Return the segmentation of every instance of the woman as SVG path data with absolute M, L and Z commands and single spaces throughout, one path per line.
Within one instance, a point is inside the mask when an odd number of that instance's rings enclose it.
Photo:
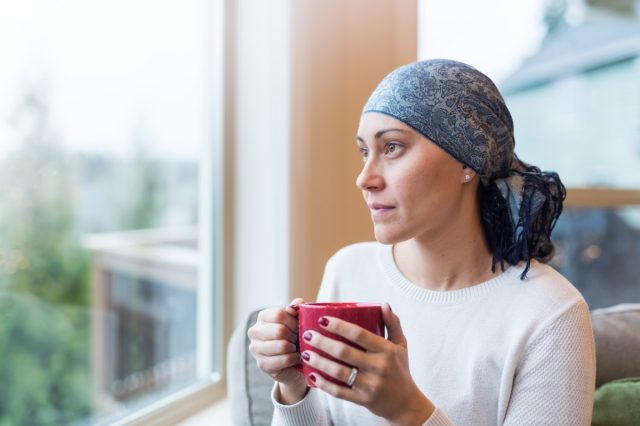
M 362 351 L 317 333 L 307 332 L 303 336 L 313 346 L 356 368 L 333 362 L 312 351 L 295 353 L 298 298 L 289 307 L 264 310 L 248 333 L 251 340 L 250 350 L 261 368 L 276 380 L 272 396 L 275 407 L 273 424 L 310 425 L 449 425 L 590 424 L 595 375 L 594 347 L 588 307 L 577 290 L 555 270 L 544 264 L 554 255 L 550 235 L 562 208 L 565 190 L 556 173 L 545 173 L 519 160 L 514 152 L 513 122 L 503 99 L 489 78 L 466 64 L 448 60 L 429 60 L 406 65 L 390 73 L 378 86 L 364 107 L 356 140 L 365 164 L 356 181 L 370 210 L 377 242 L 356 244 L 340 250 L 327 263 L 318 301 L 382 302 L 387 340 L 331 316 L 323 321 L 326 329 L 364 347 Z M 293 366 L 301 361 L 353 386 L 341 388 L 314 374 L 306 378 Z

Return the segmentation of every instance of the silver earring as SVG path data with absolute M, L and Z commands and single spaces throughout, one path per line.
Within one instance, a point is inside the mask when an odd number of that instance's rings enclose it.
M 471 178 L 471 176 L 469 175 L 465 175 L 465 181 L 469 181 Z

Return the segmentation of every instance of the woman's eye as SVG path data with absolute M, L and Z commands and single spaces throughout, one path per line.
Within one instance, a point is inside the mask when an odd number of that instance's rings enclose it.
M 359 148 L 359 151 L 362 157 L 363 161 L 366 160 L 366 159 L 368 155 L 368 150 L 365 148 Z
M 401 148 L 401 146 L 397 143 L 392 143 L 394 142 L 386 144 L 385 149 L 385 153 L 388 154 L 392 154 L 398 152 Z

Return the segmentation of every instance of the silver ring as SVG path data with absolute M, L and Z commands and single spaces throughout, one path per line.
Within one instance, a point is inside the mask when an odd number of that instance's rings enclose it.
M 346 383 L 349 387 L 353 386 L 354 383 L 359 372 L 358 368 L 354 367 L 353 367 L 351 371 L 351 373 Z

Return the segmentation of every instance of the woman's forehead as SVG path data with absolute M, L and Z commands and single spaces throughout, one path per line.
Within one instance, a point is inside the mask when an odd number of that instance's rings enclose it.
M 357 135 L 357 139 L 370 139 L 375 138 L 376 134 L 383 130 L 397 130 L 417 134 L 417 132 L 409 126 L 401 121 L 393 117 L 386 114 L 374 112 L 369 112 L 361 115 Z

